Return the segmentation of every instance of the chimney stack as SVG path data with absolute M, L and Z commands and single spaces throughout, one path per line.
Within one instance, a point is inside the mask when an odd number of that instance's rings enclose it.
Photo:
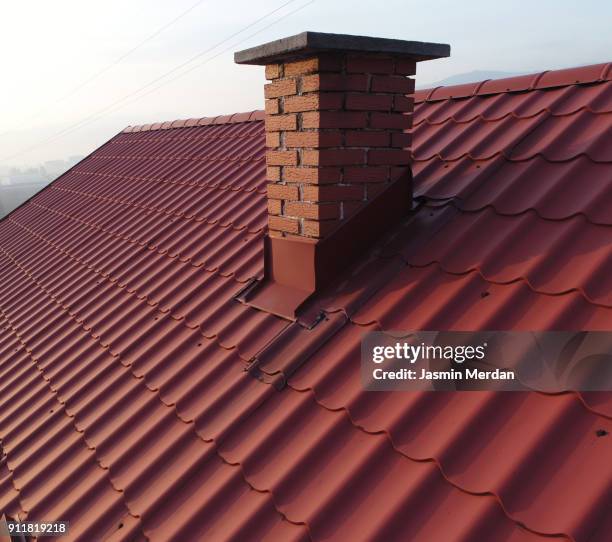
M 377 236 L 408 213 L 412 201 L 410 163 L 411 134 L 407 132 L 412 123 L 414 80 L 408 77 L 416 73 L 416 62 L 450 56 L 449 45 L 346 35 L 305 32 L 236 53 L 235 61 L 240 64 L 265 65 L 266 78 L 270 81 L 265 87 L 265 118 L 268 191 L 269 237 L 266 275 L 290 286 L 313 292 L 336 273 L 338 265 L 331 261 L 326 263 L 314 254 L 326 245 L 327 260 L 335 257 L 353 258 L 366 249 Z M 312 271 L 308 276 L 291 277 L 289 268 L 301 260 L 287 261 L 296 252 L 313 252 L 314 262 L 300 262 Z M 355 247 L 347 251 L 346 242 Z

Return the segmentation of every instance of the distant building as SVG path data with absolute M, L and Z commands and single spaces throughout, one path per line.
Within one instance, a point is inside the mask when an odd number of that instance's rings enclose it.
M 33 183 L 35 184 L 43 182 L 46 179 L 44 171 L 42 168 L 30 168 L 23 170 L 14 168 L 9 171 L 8 178 L 10 186 L 11 185 L 27 183 Z
M 44 162 L 42 168 L 46 174 L 49 179 L 54 179 L 64 173 L 68 168 L 68 162 L 63 160 L 53 160 Z
M 53 160 L 47 161 L 39 167 L 32 167 L 25 169 L 4 166 L 0 166 L 0 218 L 6 215 L 46 186 L 50 182 L 56 179 L 83 159 L 81 155 L 74 155 L 65 160 Z
M 48 183 L 46 181 L 41 182 L 39 177 L 38 182 L 23 182 L 0 186 L 0 218 L 5 216 L 45 187 Z
M 69 157 L 67 161 L 68 165 L 69 168 L 73 167 L 85 158 L 85 156 L 81 155 L 74 155 Z

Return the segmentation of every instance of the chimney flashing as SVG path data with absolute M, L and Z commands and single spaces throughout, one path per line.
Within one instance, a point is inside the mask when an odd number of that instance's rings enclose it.
M 418 62 L 450 56 L 450 45 L 444 44 L 342 34 L 324 33 L 308 31 L 296 35 L 269 42 L 255 47 L 234 53 L 234 61 L 239 64 L 264 65 L 277 62 L 294 60 L 307 56 L 324 52 L 335 52 L 344 53 L 351 52 L 381 54 L 389 54 L 399 57 L 405 57 Z
M 265 274 L 263 281 L 253 288 L 248 288 L 237 296 L 238 300 L 250 306 L 293 321 L 298 318 L 300 310 L 311 296 L 329 286 L 340 276 L 348 271 L 352 263 L 370 249 L 381 236 L 408 216 L 411 210 L 412 177 L 409 170 L 403 176 L 399 177 L 349 220 L 343 223 L 323 240 L 295 236 L 281 237 L 265 236 L 264 243 Z
M 409 214 L 413 202 L 411 163 L 412 122 L 414 82 L 417 62 L 450 55 L 449 45 L 346 35 L 306 32 L 234 54 L 237 64 L 264 64 L 267 83 L 264 87 L 267 179 L 268 230 L 264 240 L 264 281 L 240 297 L 242 302 L 289 319 L 295 319 L 310 298 L 331 285 L 385 233 Z

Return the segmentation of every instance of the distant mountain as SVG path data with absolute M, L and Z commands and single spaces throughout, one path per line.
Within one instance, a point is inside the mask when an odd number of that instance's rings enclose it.
M 431 88 L 439 86 L 448 86 L 468 83 L 482 81 L 488 79 L 497 79 L 522 75 L 527 72 L 507 72 L 497 71 L 477 70 L 451 76 L 436 82 L 417 85 L 418 88 Z

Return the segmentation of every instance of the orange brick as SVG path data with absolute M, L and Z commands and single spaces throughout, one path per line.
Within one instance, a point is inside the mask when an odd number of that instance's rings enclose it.
M 386 150 L 368 150 L 368 163 L 374 165 L 402 165 L 410 163 L 411 155 L 410 151 L 406 150 L 393 149 Z
M 310 237 L 322 238 L 328 235 L 337 228 L 340 223 L 341 222 L 338 220 L 320 221 L 308 220 L 303 221 L 303 234 Z
M 351 93 L 346 96 L 346 110 L 360 110 L 389 111 L 392 106 L 393 96 L 386 94 Z
M 265 127 L 266 131 L 270 132 L 274 131 L 297 130 L 297 119 L 295 114 L 290 114 L 288 115 L 267 115 L 265 119 Z
M 283 180 L 287 182 L 300 182 L 316 184 L 336 183 L 340 181 L 341 177 L 341 172 L 340 168 L 328 167 L 287 167 L 283 169 Z
M 296 79 L 282 79 L 284 80 L 279 80 L 269 83 L 264 86 L 264 94 L 266 99 L 275 98 L 283 96 L 287 96 L 296 94 L 297 90 Z
M 276 151 L 268 150 L 266 153 L 266 161 L 267 165 L 276 165 L 281 166 L 290 165 L 297 165 L 297 151 Z
M 353 165 L 364 164 L 366 157 L 366 151 L 361 149 L 325 149 L 321 150 L 304 150 L 302 154 L 302 162 L 305 165 L 320 166 L 330 166 Z
M 340 217 L 340 203 L 321 204 L 298 202 L 287 202 L 285 205 L 284 214 L 287 216 L 318 220 L 332 219 Z
M 346 66 L 347 73 L 369 73 L 390 74 L 394 73 L 394 60 L 391 58 L 376 56 L 349 55 L 347 59 Z
M 332 132 L 310 131 L 303 132 L 285 132 L 285 145 L 292 148 L 313 147 L 311 148 L 326 147 L 337 147 L 342 145 L 342 136 L 341 132 L 334 131 Z
M 409 129 L 412 125 L 412 115 L 408 115 L 401 113 L 392 113 L 372 112 L 370 119 L 370 127 L 380 129 Z
M 368 76 L 361 74 L 348 76 L 332 73 L 320 73 L 322 74 L 307 75 L 302 77 L 302 92 L 320 91 L 364 91 L 368 90 Z
M 401 76 L 393 76 L 379 75 L 372 77 L 371 88 L 372 92 L 384 92 L 406 94 L 411 94 L 414 92 L 415 82 L 414 80 Z
M 404 96 L 399 94 L 394 96 L 394 108 L 393 106 L 394 111 L 403 112 L 413 112 L 414 108 L 414 97 L 410 96 Z
M 370 131 L 361 130 L 357 131 L 347 131 L 345 135 L 346 146 L 351 147 L 389 147 L 390 141 L 390 135 L 388 131 Z
M 296 219 L 289 218 L 278 216 L 269 216 L 268 220 L 269 228 L 273 230 L 283 231 L 284 232 L 297 234 L 299 231 L 299 221 Z
M 364 195 L 363 187 L 359 186 L 341 185 L 307 185 L 303 187 L 303 201 L 320 202 L 345 201 L 359 201 L 363 199 Z
M 366 167 L 348 167 L 344 169 L 344 182 L 351 183 L 367 183 L 384 182 L 390 179 L 389 167 L 376 167 L 368 166 Z
M 271 148 L 276 148 L 280 146 L 280 133 L 278 132 L 270 132 L 266 133 L 266 147 Z
M 321 71 L 340 71 L 342 67 L 342 61 L 338 56 L 322 54 L 316 57 L 286 63 L 284 67 L 285 76 L 301 75 L 313 73 Z
M 302 127 L 307 129 L 312 128 L 363 128 L 367 127 L 367 113 L 363 112 L 323 111 L 316 111 L 314 112 L 307 112 L 302 114 Z
M 343 94 L 339 93 L 314 93 L 301 96 L 292 96 L 285 99 L 284 106 L 284 112 L 296 112 L 322 110 L 333 109 L 341 109 L 343 105 Z
M 268 199 L 267 204 L 268 202 L 268 213 L 274 215 L 279 215 L 281 212 L 281 200 Z
M 269 181 L 279 181 L 281 177 L 280 170 L 281 168 L 277 166 L 268 166 L 266 169 L 266 179 Z
M 405 148 L 409 148 L 412 143 L 412 133 L 399 132 L 401 133 L 392 133 L 392 142 L 391 146 L 394 147 Z
M 405 58 L 398 58 L 396 60 L 395 73 L 403 75 L 412 75 L 416 74 L 416 61 Z
M 265 111 L 266 115 L 270 115 L 277 114 L 280 112 L 279 102 L 278 98 L 273 98 L 275 99 L 269 99 L 265 101 Z
M 298 187 L 294 185 L 272 184 L 267 184 L 267 194 L 268 198 L 272 199 L 285 200 L 297 200 L 299 196 L 299 192 Z
M 268 232 L 268 236 L 271 237 L 278 238 L 282 238 L 286 235 L 284 233 L 276 230 L 269 229 Z
M 279 78 L 281 75 L 281 65 L 277 64 L 268 64 L 265 68 L 265 76 L 267 80 L 275 79 Z

